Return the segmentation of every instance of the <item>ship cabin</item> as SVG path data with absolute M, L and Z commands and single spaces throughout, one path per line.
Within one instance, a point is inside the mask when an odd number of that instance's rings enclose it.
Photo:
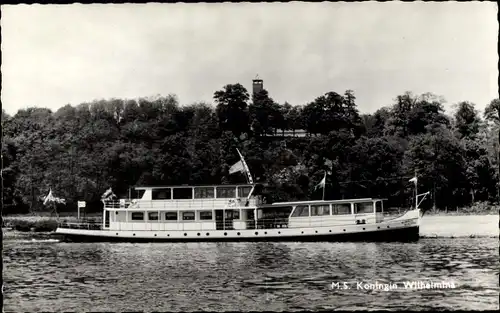
M 243 185 L 180 186 L 137 187 L 133 188 L 139 193 L 139 197 L 133 200 L 105 201 L 103 220 L 104 229 L 121 230 L 202 230 L 245 229 L 246 220 L 253 219 L 255 209 L 261 200 L 260 196 L 253 195 L 255 185 Z
M 359 199 L 325 200 L 288 202 L 274 203 L 272 205 L 263 207 L 264 210 L 268 207 L 274 208 L 274 210 L 264 211 L 263 219 L 268 220 L 265 216 L 274 211 L 285 212 L 289 212 L 286 227 L 293 228 L 298 228 L 316 226 L 334 226 L 358 224 L 366 224 L 379 223 L 384 220 L 384 214 L 383 201 L 387 199 L 361 198 Z M 269 226 L 264 223 L 263 227 L 267 228 Z
M 328 226 L 377 223 L 383 220 L 383 199 L 366 198 L 362 199 L 330 200 L 286 202 L 264 204 L 262 197 L 256 190 L 256 185 L 240 185 L 182 186 L 136 187 L 135 190 L 139 192 L 139 198 L 131 200 L 105 201 L 103 216 L 103 228 L 111 230 L 139 230 L 164 231 L 187 230 L 226 230 L 274 228 L 298 228 L 316 226 Z

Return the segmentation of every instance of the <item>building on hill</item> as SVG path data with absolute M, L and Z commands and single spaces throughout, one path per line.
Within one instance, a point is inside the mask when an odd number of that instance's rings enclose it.
M 292 130 L 279 129 L 275 128 L 271 134 L 265 134 L 262 136 L 271 137 L 308 137 L 315 136 L 302 129 L 290 129 Z

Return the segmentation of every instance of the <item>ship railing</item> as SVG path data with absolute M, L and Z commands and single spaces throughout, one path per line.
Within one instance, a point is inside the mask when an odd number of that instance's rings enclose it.
M 246 198 L 197 198 L 195 199 L 170 199 L 148 200 L 132 199 L 134 200 L 106 201 L 104 202 L 105 208 L 118 209 L 122 208 L 129 209 L 143 209 L 148 210 L 165 209 L 188 210 L 198 209 L 202 208 L 207 209 L 250 209 L 258 205 L 258 199 L 250 199 L 247 206 Z
M 102 230 L 103 228 L 102 222 L 71 222 L 63 221 L 58 223 L 58 227 L 60 228 L 73 229 L 78 229 L 97 230 Z
M 319 215 L 312 218 L 305 217 L 299 220 L 294 219 L 291 223 L 288 218 L 271 218 L 257 219 L 257 223 L 254 218 L 246 221 L 246 225 L 247 229 L 282 228 L 292 228 L 315 227 L 325 227 L 348 226 L 363 224 L 375 224 L 379 222 L 376 218 L 375 214 L 367 214 L 349 215 L 349 218 L 342 220 L 335 221 L 330 218 L 321 219 Z M 329 215 L 324 217 L 330 217 Z
M 105 200 L 104 203 L 105 207 L 108 208 L 128 208 L 131 204 L 135 202 L 134 200 L 122 199 L 118 200 L 120 201 L 110 200 Z
M 247 229 L 265 229 L 284 228 L 288 228 L 289 226 L 288 218 L 262 218 L 255 220 L 256 219 L 246 220 L 246 225 Z
M 409 210 L 410 209 L 400 208 L 395 208 L 383 212 L 383 221 L 387 221 L 398 218 L 406 214 Z

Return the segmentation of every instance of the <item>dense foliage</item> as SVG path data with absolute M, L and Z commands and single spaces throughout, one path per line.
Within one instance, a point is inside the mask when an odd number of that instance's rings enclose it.
M 431 198 L 424 205 L 441 208 L 463 206 L 479 201 L 499 201 L 499 158 L 500 100 L 492 100 L 481 117 L 470 102 L 459 103 L 453 116 L 444 115 L 443 100 L 429 94 L 417 96 L 408 93 L 396 97 L 394 103 L 371 114 L 359 114 L 353 90 L 343 93 L 329 92 L 302 106 L 276 103 L 265 90 L 251 96 L 241 84 L 226 85 L 214 94 L 214 106 L 203 103 L 181 106 L 175 96 L 125 100 L 117 99 L 96 101 L 75 106 L 67 105 L 54 112 L 44 108 L 31 108 L 20 110 L 12 118 L 2 111 L 3 142 L 2 147 L 3 213 L 20 213 L 44 209 L 41 199 L 51 188 L 56 196 L 67 199 L 66 210 L 75 210 L 77 199 L 98 204 L 101 194 L 110 186 L 120 197 L 128 197 L 130 186 L 143 185 L 245 183 L 245 176 L 236 174 L 229 175 L 228 168 L 238 160 L 237 147 L 242 152 L 256 180 L 267 184 L 270 200 L 320 199 L 323 190 L 314 188 L 327 170 L 326 198 L 385 197 L 393 206 L 408 206 L 411 200 L 414 185 L 407 181 L 418 172 L 420 191 L 431 191 Z M 291 137 L 269 136 L 276 129 L 306 129 L 309 137 Z

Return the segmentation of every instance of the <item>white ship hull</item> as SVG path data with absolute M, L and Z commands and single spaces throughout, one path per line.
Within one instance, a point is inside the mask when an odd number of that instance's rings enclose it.
M 103 229 L 99 230 L 87 229 L 80 229 L 61 227 L 56 230 L 56 234 L 63 236 L 66 240 L 77 241 L 117 241 L 140 242 L 152 242 L 156 241 L 171 242 L 214 241 L 339 241 L 414 241 L 419 239 L 420 209 L 409 211 L 399 217 L 377 223 L 322 226 L 261 229 L 221 230 L 171 230 L 167 231 L 149 230 L 115 230 Z

